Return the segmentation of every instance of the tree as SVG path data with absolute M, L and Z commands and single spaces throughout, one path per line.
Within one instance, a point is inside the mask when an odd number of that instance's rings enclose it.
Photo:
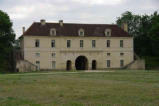
M 159 56 L 159 15 L 156 11 L 151 17 L 152 17 L 151 20 L 151 28 L 149 30 L 148 34 L 150 38 L 151 41 L 152 53 L 154 56 Z
M 12 54 L 13 52 L 13 48 L 12 44 L 13 44 L 15 39 L 15 35 L 12 28 L 12 23 L 8 15 L 6 15 L 8 14 L 0 10 L 0 72 L 12 71 L 13 67 L 13 61 L 12 63 L 13 59 L 11 58 L 13 58 Z
M 139 25 L 140 21 L 140 19 L 141 17 L 137 15 L 135 15 L 128 11 L 124 12 L 126 13 L 123 13 L 121 17 L 118 17 L 117 21 L 115 22 L 121 27 L 123 23 L 127 23 L 128 25 L 128 33 L 132 36 L 137 36 L 137 35 L 139 32 L 140 23 Z
M 128 33 L 132 36 L 134 37 L 134 47 L 135 53 L 137 53 L 140 57 L 143 56 L 155 56 L 153 55 L 159 56 L 159 15 L 155 11 L 154 15 L 148 16 L 150 15 L 145 15 L 141 16 L 139 15 L 135 15 L 128 11 L 124 13 L 123 13 L 121 17 L 118 17 L 117 21 L 116 21 L 119 26 L 121 26 L 123 22 L 126 22 L 128 25 Z M 158 50 L 156 50 L 157 48 Z

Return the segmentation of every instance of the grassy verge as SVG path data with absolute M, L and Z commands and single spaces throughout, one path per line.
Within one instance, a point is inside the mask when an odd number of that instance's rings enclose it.
M 82 72 L 78 73 L 59 73 L 41 74 L 39 73 L 26 75 L 25 73 L 17 75 L 0 75 L 0 106 L 158 106 L 159 104 L 159 84 L 158 86 L 159 80 L 159 72 L 155 71 L 123 71 L 118 71 L 113 72 L 89 73 Z

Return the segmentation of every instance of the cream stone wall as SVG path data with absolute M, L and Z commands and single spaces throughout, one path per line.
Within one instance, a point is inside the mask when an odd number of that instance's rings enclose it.
M 97 62 L 97 69 L 103 69 L 107 68 L 106 65 L 106 60 L 111 60 L 111 67 L 109 68 L 120 68 L 120 60 L 123 59 L 124 61 L 124 65 L 126 65 L 133 61 L 134 54 L 133 53 L 133 38 L 131 37 L 71 37 L 57 36 L 59 37 L 53 36 L 23 36 L 24 44 L 24 54 L 24 59 L 27 60 L 32 63 L 35 64 L 36 61 L 40 61 L 40 69 L 52 69 L 52 61 L 56 61 L 56 69 L 66 69 L 66 64 L 67 60 L 71 60 L 72 62 L 72 69 L 75 69 L 75 61 L 78 56 L 85 56 L 88 60 L 89 65 L 88 66 L 90 70 L 92 67 L 92 60 L 96 60 Z M 40 40 L 40 47 L 38 48 L 35 47 L 35 41 L 36 39 Z M 110 49 L 106 47 L 106 40 L 110 40 L 111 41 L 110 45 Z M 51 40 L 55 40 L 55 43 L 56 47 L 54 48 L 51 47 Z M 71 40 L 71 47 L 69 48 L 66 47 L 67 43 L 67 40 Z M 80 49 L 80 40 L 84 40 L 84 47 Z M 96 40 L 96 47 L 92 49 L 92 40 Z M 120 46 L 120 40 L 124 40 L 124 46 L 122 49 Z M 53 53 L 56 53 L 56 56 L 54 58 L 50 55 Z M 35 53 L 40 53 L 39 57 L 36 56 Z M 125 55 L 121 56 L 120 56 L 121 51 Z M 107 53 L 111 53 L 111 55 L 107 57 Z

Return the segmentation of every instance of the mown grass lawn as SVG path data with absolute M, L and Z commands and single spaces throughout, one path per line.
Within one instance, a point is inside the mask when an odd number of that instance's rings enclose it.
M 125 71 L 119 70 L 114 72 L 87 73 L 83 72 L 77 73 L 72 73 L 54 72 L 46 74 L 36 73 L 32 73 L 12 74 L 14 75 L 6 74 L 0 74 L 0 106 L 159 106 L 159 71 Z

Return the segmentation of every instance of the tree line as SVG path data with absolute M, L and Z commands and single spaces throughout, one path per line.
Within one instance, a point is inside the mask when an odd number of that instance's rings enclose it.
M 158 57 L 159 55 L 159 14 L 156 12 L 150 15 L 138 15 L 134 14 L 131 12 L 127 11 L 120 16 L 122 17 L 118 17 L 117 22 L 116 20 L 117 25 L 121 26 L 124 22 L 128 24 L 128 31 L 129 35 L 133 36 L 134 38 L 134 47 L 135 53 L 141 57 L 150 56 L 154 56 Z

